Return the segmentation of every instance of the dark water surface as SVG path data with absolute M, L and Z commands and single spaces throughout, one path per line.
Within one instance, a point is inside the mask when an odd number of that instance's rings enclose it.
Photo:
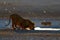
M 50 26 L 45 26 L 41 25 L 41 21 L 42 22 L 47 19 L 42 20 L 40 19 L 30 19 L 31 21 L 35 23 L 35 27 L 47 28 L 60 28 L 60 21 L 54 20 L 46 20 L 52 23 L 52 25 Z M 0 28 L 10 28 L 12 24 L 12 22 L 11 24 L 12 20 L 8 26 L 4 26 L 9 23 L 9 20 L 7 19 L 0 19 Z

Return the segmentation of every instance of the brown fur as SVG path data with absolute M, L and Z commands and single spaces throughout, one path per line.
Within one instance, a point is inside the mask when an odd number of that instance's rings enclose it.
M 24 19 L 20 16 L 16 14 L 12 14 L 11 16 L 10 14 L 10 18 L 12 21 L 12 28 L 14 29 L 18 28 L 24 30 L 26 30 L 26 28 L 31 28 L 29 29 L 34 30 L 34 23 L 33 23 L 29 20 L 28 19 Z M 17 27 L 17 25 L 18 25 L 18 26 Z

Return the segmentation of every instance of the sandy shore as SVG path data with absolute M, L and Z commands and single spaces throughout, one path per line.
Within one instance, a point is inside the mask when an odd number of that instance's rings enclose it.
M 37 36 L 60 36 L 60 31 L 49 31 L 45 30 L 47 31 L 42 30 L 38 31 L 40 30 L 18 30 L 6 29 L 0 29 L 0 35 L 20 35 L 27 36 L 25 35 L 32 36 L 30 35 Z
M 0 40 L 60 40 L 60 33 L 55 32 L 57 33 L 49 33 L 52 31 L 48 32 L 41 31 L 35 32 L 37 31 L 32 32 L 34 31 L 21 30 L 14 30 L 14 31 L 10 29 L 5 30 L 7 29 L 3 30 L 0 30 Z M 25 32 L 24 33 L 24 31 L 25 31 Z

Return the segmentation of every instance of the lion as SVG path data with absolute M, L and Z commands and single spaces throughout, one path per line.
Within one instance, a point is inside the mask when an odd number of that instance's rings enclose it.
M 25 19 L 20 16 L 16 14 L 12 14 L 11 16 L 10 14 L 9 22 L 6 26 L 10 24 L 10 18 L 12 21 L 12 27 L 14 30 L 17 29 L 27 30 L 28 27 L 30 31 L 31 30 L 34 30 L 34 23 L 27 19 Z
M 22 26 L 25 28 L 23 29 L 28 28 L 30 28 L 28 29 L 34 30 L 34 22 L 33 24 L 30 20 L 26 19 L 22 24 Z

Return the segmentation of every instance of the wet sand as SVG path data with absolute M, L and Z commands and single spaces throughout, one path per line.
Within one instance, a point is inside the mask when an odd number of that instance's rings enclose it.
M 60 40 L 60 33 L 58 33 L 58 31 L 55 33 L 54 33 L 50 31 L 49 32 L 45 31 L 34 31 L 33 33 L 33 30 L 29 31 L 25 30 L 16 30 L 7 29 L 3 30 L 0 30 L 0 40 Z

